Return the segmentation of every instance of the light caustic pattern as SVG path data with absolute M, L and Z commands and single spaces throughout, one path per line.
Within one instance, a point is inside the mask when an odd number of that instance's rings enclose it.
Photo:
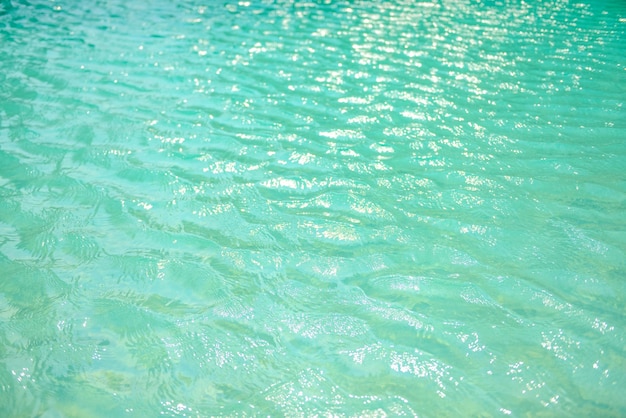
M 625 80 L 626 8 L 623 2 L 411 1 L 347 1 L 136 2 L 0 1 L 0 415 L 7 416 L 476 416 L 625 416 L 625 365 L 626 155 Z

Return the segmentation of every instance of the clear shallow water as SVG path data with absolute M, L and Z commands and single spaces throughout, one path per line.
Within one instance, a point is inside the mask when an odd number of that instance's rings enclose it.
M 315 414 L 357 416 L 622 416 L 626 414 L 625 278 L 626 274 L 625 68 L 626 6 L 621 1 L 545 2 L 262 2 L 216 3 L 151 1 L 147 2 L 3 1 L 0 7 L 0 414 L 4 416 L 311 416 Z

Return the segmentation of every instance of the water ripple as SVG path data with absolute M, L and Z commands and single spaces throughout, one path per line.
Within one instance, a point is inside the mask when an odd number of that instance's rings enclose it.
M 9 416 L 148 416 L 335 415 L 339 416 L 418 415 L 624 415 L 623 388 L 625 264 L 624 87 L 622 51 L 626 33 L 626 11 L 620 1 L 567 3 L 457 2 L 239 1 L 207 6 L 187 2 L 33 2 L 0 2 L 0 380 L 1 414 Z

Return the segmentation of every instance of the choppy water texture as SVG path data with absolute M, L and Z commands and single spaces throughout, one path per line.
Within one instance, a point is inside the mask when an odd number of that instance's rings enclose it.
M 86 1 L 2 0 L 0 10 L 0 415 L 10 417 L 283 416 L 626 416 L 626 113 L 626 3 L 619 1 L 311 1 Z

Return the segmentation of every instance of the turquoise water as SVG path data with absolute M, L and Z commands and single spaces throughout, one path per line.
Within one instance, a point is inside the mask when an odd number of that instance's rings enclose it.
M 0 417 L 304 416 L 625 416 L 626 375 L 626 4 L 622 1 L 310 1 L 95 1 L 2 0 L 0 8 Z

